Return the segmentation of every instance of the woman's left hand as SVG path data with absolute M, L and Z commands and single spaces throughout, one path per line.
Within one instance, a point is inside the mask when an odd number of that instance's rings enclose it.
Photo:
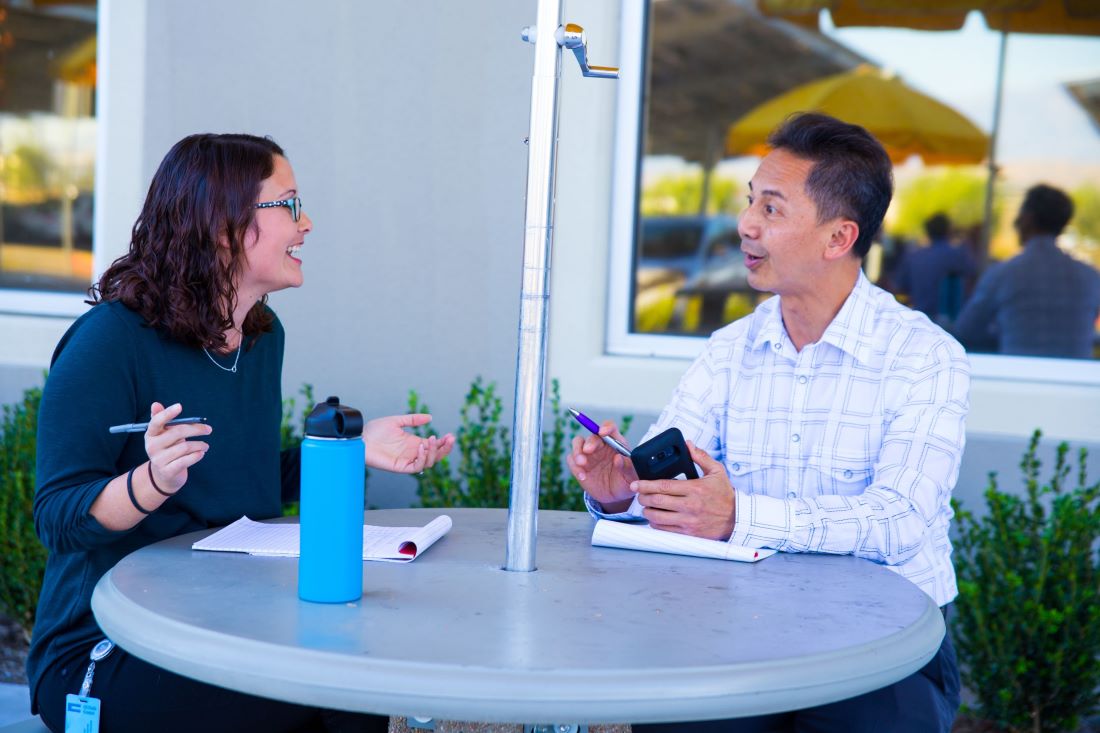
M 404 429 L 425 425 L 431 421 L 431 414 L 405 414 L 372 419 L 364 425 L 363 436 L 365 451 L 365 464 L 370 467 L 401 473 L 416 473 L 428 468 L 450 453 L 456 440 L 452 434 L 422 438 L 406 431 Z

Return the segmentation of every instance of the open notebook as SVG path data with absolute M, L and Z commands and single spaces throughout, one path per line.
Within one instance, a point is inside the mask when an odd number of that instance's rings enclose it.
M 775 550 L 749 548 L 720 541 L 701 538 L 654 529 L 646 524 L 631 523 L 599 519 L 596 524 L 591 541 L 593 545 L 638 550 L 747 562 L 755 562 L 774 554 Z
M 226 527 L 192 544 L 192 550 L 236 552 L 258 555 L 296 557 L 300 556 L 300 528 L 298 524 L 273 524 L 256 522 L 245 516 Z M 396 527 L 363 525 L 363 559 L 390 562 L 407 562 L 416 558 L 450 530 L 452 523 L 448 516 L 442 514 L 423 527 Z

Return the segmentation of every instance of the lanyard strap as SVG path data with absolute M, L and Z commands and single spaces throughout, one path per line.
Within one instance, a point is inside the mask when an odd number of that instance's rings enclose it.
M 93 648 L 90 654 L 90 663 L 86 671 L 80 690 L 79 697 L 86 697 L 90 696 L 96 662 L 106 658 L 111 652 L 115 645 L 108 639 L 104 639 L 98 643 Z

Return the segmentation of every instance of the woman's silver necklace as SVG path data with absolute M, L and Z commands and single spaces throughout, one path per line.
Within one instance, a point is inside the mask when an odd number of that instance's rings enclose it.
M 237 367 L 243 343 L 243 337 L 239 343 L 237 351 L 232 367 L 226 367 L 217 362 L 206 347 L 202 347 L 204 352 L 212 363 L 220 369 L 228 372 L 235 373 L 237 372 Z

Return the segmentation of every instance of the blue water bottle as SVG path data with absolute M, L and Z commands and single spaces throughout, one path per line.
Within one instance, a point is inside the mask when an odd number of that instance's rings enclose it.
M 301 445 L 300 547 L 298 594 L 301 599 L 314 602 L 341 603 L 358 600 L 362 596 L 364 501 L 364 445 L 362 440 L 363 418 L 359 411 L 340 404 L 339 397 L 329 397 L 325 402 L 317 405 L 306 419 L 304 440 Z

